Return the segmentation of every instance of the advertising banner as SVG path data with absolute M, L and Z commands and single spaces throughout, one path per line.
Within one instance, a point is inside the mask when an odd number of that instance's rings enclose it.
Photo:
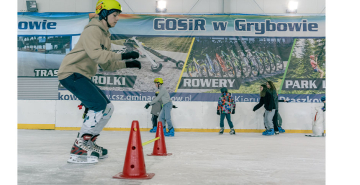
M 293 100 L 293 102 L 320 102 L 319 98 L 325 94 L 326 84 L 325 56 L 326 52 L 325 41 L 325 16 L 249 15 L 236 14 L 216 15 L 181 15 L 171 14 L 167 15 L 133 14 L 120 14 L 120 19 L 115 27 L 110 29 L 111 37 L 111 51 L 118 53 L 136 51 L 140 53 L 141 70 L 135 69 L 123 69 L 115 71 L 105 71 L 99 67 L 96 75 L 90 79 L 113 101 L 148 101 L 155 96 L 156 87 L 152 81 L 156 78 L 163 78 L 164 84 L 174 101 L 217 101 L 219 96 L 220 88 L 227 87 L 237 102 L 257 102 L 259 98 L 259 87 L 267 81 L 273 82 L 281 99 Z M 89 23 L 89 13 L 18 13 L 18 77 L 24 77 L 45 78 L 56 77 L 63 58 L 75 47 L 84 28 Z M 59 83 L 59 100 L 75 100 L 76 98 Z

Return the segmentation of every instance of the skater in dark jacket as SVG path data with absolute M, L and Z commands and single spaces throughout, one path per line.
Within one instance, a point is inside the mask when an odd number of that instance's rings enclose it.
M 276 120 L 275 116 L 277 117 L 278 126 L 279 130 L 279 133 L 284 133 L 285 131 L 282 127 L 282 118 L 280 114 L 279 115 L 279 111 L 277 114 L 278 115 L 274 115 L 273 122 L 276 121 L 275 118 Z M 284 100 L 278 100 L 278 102 L 287 102 L 287 103 L 290 101 Z M 265 117 L 265 111 L 263 116 Z M 275 128 L 275 125 L 274 126 Z M 276 135 L 276 132 L 275 133 Z
M 274 135 L 274 126 L 272 122 L 275 112 L 275 104 L 272 96 L 267 90 L 267 89 L 266 85 L 261 85 L 260 88 L 260 101 L 253 109 L 253 111 L 255 111 L 264 105 L 265 109 L 265 116 L 264 120 L 265 122 L 265 126 L 266 130 L 263 133 L 263 135 Z
M 274 126 L 274 130 L 275 134 L 284 133 L 285 131 L 282 127 L 282 119 L 280 115 L 278 109 L 279 111 L 278 102 L 288 102 L 285 100 L 278 100 L 278 96 L 276 88 L 272 81 L 267 81 L 266 85 L 269 92 L 272 96 L 274 100 L 275 108 L 275 113 L 272 121 L 273 121 Z

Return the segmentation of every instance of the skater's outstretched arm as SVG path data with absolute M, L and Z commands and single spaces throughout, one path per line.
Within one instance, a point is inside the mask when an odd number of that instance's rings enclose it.
M 141 63 L 139 61 L 135 60 L 131 61 L 127 61 L 127 62 L 120 61 L 116 61 L 110 62 L 103 64 L 99 64 L 102 69 L 106 71 L 113 71 L 118 70 L 124 68 L 138 68 L 141 69 Z M 125 63 L 125 67 L 124 67 L 124 63 Z
M 255 106 L 253 109 L 253 111 L 256 111 L 257 110 L 264 105 L 265 101 L 265 97 L 261 97 L 260 100 L 260 102 L 256 105 Z
M 161 100 L 161 97 L 165 95 L 167 92 L 165 88 L 161 88 L 159 93 L 157 97 L 155 98 L 153 98 L 155 99 L 148 104 L 153 105 L 154 104 L 160 100 Z
M 160 103 L 160 108 L 159 112 L 162 108 L 161 109 L 162 102 L 161 98 L 159 101 L 152 105 L 149 104 L 149 103 L 145 105 L 144 109 L 145 107 L 147 109 L 151 106 L 153 106 L 158 103 L 159 105 Z M 173 107 L 174 109 L 174 106 Z M 177 107 L 176 106 L 176 108 L 177 108 Z

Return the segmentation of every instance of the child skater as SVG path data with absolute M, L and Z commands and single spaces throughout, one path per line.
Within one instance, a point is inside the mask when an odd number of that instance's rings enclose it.
M 152 122 L 153 128 L 149 131 L 152 133 L 156 133 L 157 129 L 157 123 L 158 117 L 162 108 L 162 103 L 161 99 L 158 101 L 154 104 L 153 103 L 151 111 L 152 117 Z M 155 91 L 155 96 L 158 96 L 159 92 L 158 90 L 156 93 Z
M 158 95 L 155 99 L 150 102 L 146 104 L 145 108 L 147 108 L 152 105 L 153 105 L 159 101 L 160 100 L 161 100 L 163 104 L 163 108 L 161 110 L 159 115 L 159 119 L 162 123 L 164 128 L 164 135 L 167 136 L 174 137 L 175 133 L 171 119 L 171 109 L 173 108 L 177 108 L 176 106 L 172 104 L 172 101 L 169 94 L 166 89 L 163 85 L 163 79 L 161 78 L 157 78 L 154 80 L 155 86 L 159 89 L 159 93 Z M 169 132 L 166 132 L 165 125 L 165 120 L 167 123 Z
M 219 97 L 217 109 L 217 114 L 220 115 L 220 128 L 219 134 L 223 134 L 224 130 L 224 122 L 225 116 L 227 120 L 230 128 L 230 135 L 234 135 L 235 134 L 235 130 L 234 130 L 232 121 L 231 120 L 231 114 L 235 114 L 235 109 L 236 105 L 230 93 L 229 94 L 227 88 L 221 88 L 221 96 Z

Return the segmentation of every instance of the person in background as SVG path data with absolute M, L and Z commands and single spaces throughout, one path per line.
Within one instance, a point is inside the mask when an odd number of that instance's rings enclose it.
M 277 136 L 280 133 L 284 133 L 285 131 L 282 127 L 282 119 L 280 115 L 278 109 L 279 111 L 278 102 L 287 102 L 287 100 L 279 100 L 278 97 L 277 91 L 275 86 L 272 81 L 267 81 L 266 86 L 269 92 L 272 96 L 274 100 L 275 108 L 275 114 L 272 121 L 273 121 L 274 127 L 274 131 Z
M 159 100 L 161 100 L 163 104 L 163 107 L 160 113 L 159 117 L 159 121 L 161 121 L 163 125 L 164 129 L 164 135 L 167 136 L 173 137 L 175 132 L 174 131 L 173 125 L 171 119 L 171 109 L 173 108 L 177 108 L 176 106 L 172 104 L 172 99 L 171 101 L 170 95 L 166 89 L 163 85 L 163 79 L 161 78 L 157 78 L 155 79 L 154 80 L 155 86 L 159 89 L 159 93 L 157 97 L 152 101 L 146 104 L 145 108 L 147 108 L 152 105 L 156 104 Z M 169 131 L 167 133 L 166 130 L 165 121 L 167 122 Z
M 225 116 L 227 120 L 230 128 L 230 135 L 234 135 L 235 133 L 235 132 L 232 121 L 231 120 L 231 114 L 235 114 L 235 111 L 236 105 L 230 93 L 229 94 L 227 88 L 223 87 L 225 88 L 221 88 L 221 96 L 219 97 L 217 109 L 217 114 L 220 115 L 220 129 L 219 134 L 223 134 L 224 130 L 224 122 Z
M 162 109 L 162 103 L 161 98 L 159 101 L 152 105 L 151 113 L 152 115 L 152 122 L 153 128 L 149 131 L 152 133 L 156 133 L 157 129 L 157 124 L 158 116 L 159 116 Z M 158 96 L 159 92 L 160 91 L 156 91 L 155 94 L 156 98 Z
M 264 135 L 268 136 L 270 135 L 274 135 L 274 125 L 272 122 L 272 120 L 275 114 L 276 108 L 275 110 L 275 105 L 273 97 L 267 89 L 266 84 L 265 86 L 264 84 L 260 86 L 260 102 L 256 105 L 254 106 L 253 110 L 254 112 L 264 105 L 265 109 L 265 115 L 264 120 L 265 124 L 265 128 L 266 130 L 261 134 Z

